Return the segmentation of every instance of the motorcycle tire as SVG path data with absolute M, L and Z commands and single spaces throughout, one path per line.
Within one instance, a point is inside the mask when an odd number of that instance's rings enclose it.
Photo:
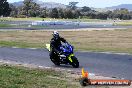
M 59 61 L 54 60 L 56 59 L 51 59 L 51 60 L 55 65 L 60 66 L 60 65 Z
M 57 55 L 55 54 L 53 55 L 51 55 L 50 58 L 53 63 L 58 66 L 60 65 L 60 63 Z
M 76 57 L 74 56 L 71 57 L 71 58 L 73 62 L 71 64 L 74 68 L 78 68 L 79 67 L 79 63 Z

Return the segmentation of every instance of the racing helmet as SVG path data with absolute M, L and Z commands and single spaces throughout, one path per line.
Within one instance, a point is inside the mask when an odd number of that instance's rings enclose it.
M 59 34 L 58 31 L 53 31 L 53 33 L 52 34 L 55 39 L 58 39 L 59 38 Z

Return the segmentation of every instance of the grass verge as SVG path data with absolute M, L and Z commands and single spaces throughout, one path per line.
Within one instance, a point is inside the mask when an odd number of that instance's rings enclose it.
M 113 23 L 113 25 L 118 26 L 132 26 L 132 21 L 130 19 L 130 21 L 118 22 Z
M 34 17 L 24 18 L 20 18 L 6 17 L 2 17 L 4 18 L 0 18 L 1 23 L 3 21 L 40 21 L 49 20 L 53 20 L 54 22 L 54 20 L 67 21 L 77 21 L 90 22 L 96 22 L 103 21 L 105 20 L 95 19 L 89 19 L 85 18 L 79 19 L 60 19 L 48 18 L 44 18 Z
M 76 50 L 96 51 L 104 51 L 102 52 L 108 51 L 115 52 L 132 53 L 132 29 L 127 29 L 123 30 L 106 30 L 96 31 L 98 30 L 90 31 L 60 31 L 60 35 L 64 37 L 69 42 L 74 46 Z M 16 31 L 0 31 L 0 46 L 8 46 L 12 47 L 13 46 L 25 48 L 45 48 L 45 44 L 50 42 L 50 40 L 52 37 L 52 31 L 36 30 L 20 30 Z
M 79 88 L 79 82 L 75 82 L 78 84 L 72 84 L 71 81 L 72 80 L 74 79 L 67 79 L 64 74 L 65 73 L 61 73 L 61 72 L 48 69 L 38 69 L 28 68 L 20 66 L 14 66 L 3 64 L 4 65 L 0 65 L 0 87 L 3 88 Z
M 0 28 L 2 28 L 7 27 L 5 28 L 14 27 L 12 25 L 8 24 L 0 24 Z

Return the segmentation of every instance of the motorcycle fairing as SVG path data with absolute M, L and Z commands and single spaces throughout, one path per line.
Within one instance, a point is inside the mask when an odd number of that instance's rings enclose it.
M 72 62 L 73 62 L 71 58 L 73 55 L 74 57 L 74 54 L 70 54 L 68 57 L 69 61 Z
M 49 52 L 50 50 L 50 44 L 46 44 L 46 48 L 47 48 Z

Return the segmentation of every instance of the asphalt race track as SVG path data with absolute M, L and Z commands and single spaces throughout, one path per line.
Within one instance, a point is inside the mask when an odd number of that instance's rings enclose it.
M 88 72 L 97 74 L 99 75 L 112 77 L 123 78 L 132 80 L 132 55 L 128 55 L 114 54 L 101 53 L 87 52 L 75 52 L 76 58 L 77 56 L 80 63 L 80 68 L 72 68 L 72 66 L 68 66 L 64 65 L 57 67 L 51 62 L 48 55 L 49 55 L 48 51 L 44 49 L 31 49 L 15 48 L 1 47 L 0 50 L 0 60 L 4 60 L 13 61 L 20 63 L 31 64 L 41 66 L 51 67 L 58 68 L 68 69 L 77 71 L 81 71 L 81 68 L 84 67 Z
M 69 23 L 61 24 L 55 24 L 54 22 L 56 21 L 52 21 L 51 20 L 52 24 L 47 25 L 43 25 L 43 27 L 41 28 L 37 27 L 39 28 L 35 28 L 29 27 L 28 26 L 29 25 L 33 25 L 32 24 L 33 21 L 5 21 L 1 23 L 6 24 L 17 25 L 17 27 L 13 27 L 9 28 L 10 27 L 5 28 L 7 27 L 1 28 L 0 27 L 0 31 L 2 29 L 7 30 L 11 30 L 9 29 L 16 30 L 37 30 L 35 29 L 40 30 L 38 29 L 43 30 L 41 29 L 45 30 L 43 29 L 49 29 L 47 30 L 52 29 L 73 29 L 88 28 L 126 28 L 124 29 L 128 28 L 132 28 L 132 26 L 116 26 L 111 23 L 105 22 L 107 23 L 103 23 L 91 22 L 93 23 L 89 22 L 76 22 L 72 21 L 74 22 L 70 21 L 61 21 L 63 22 L 67 22 Z M 27 25 L 27 26 L 23 27 L 18 27 L 21 25 Z M 60 20 L 59 22 L 61 22 Z

